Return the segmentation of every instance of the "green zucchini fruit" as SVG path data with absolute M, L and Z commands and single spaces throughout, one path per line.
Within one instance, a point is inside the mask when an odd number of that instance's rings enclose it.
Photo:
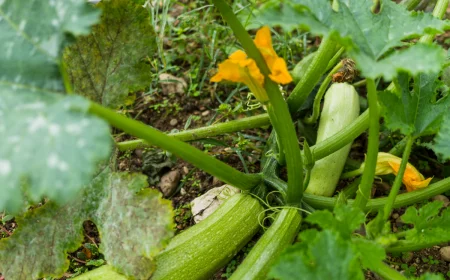
M 265 279 L 273 263 L 278 257 L 284 249 L 288 247 L 292 243 L 300 228 L 301 216 L 297 209 L 291 208 L 285 208 L 280 211 L 272 225 L 269 228 L 258 241 L 244 260 L 233 274 L 230 280 L 241 280 L 246 279 L 250 280 Z
M 253 236 L 260 228 L 258 217 L 263 210 L 258 200 L 249 195 L 239 193 L 234 195 L 227 200 L 212 214 L 203 221 L 174 237 L 169 243 L 165 250 L 156 256 L 156 269 L 151 279 L 156 280 L 177 280 L 181 279 L 186 280 L 208 279 L 219 269 L 228 263 L 233 257 Z
M 305 74 L 308 68 L 314 59 L 316 55 L 316 52 L 312 52 L 307 55 L 299 62 L 297 64 L 291 72 L 291 74 L 295 83 L 298 83 L 300 80 Z
M 358 118 L 359 114 L 359 98 L 357 93 L 353 86 L 346 83 L 334 83 L 328 90 L 325 95 L 325 99 L 320 119 L 316 143 L 323 141 L 337 133 Z M 316 161 L 312 170 L 309 183 L 305 192 L 311 194 L 322 196 L 332 196 L 334 192 L 340 177 L 351 147 L 351 143 L 334 153 L 320 160 Z

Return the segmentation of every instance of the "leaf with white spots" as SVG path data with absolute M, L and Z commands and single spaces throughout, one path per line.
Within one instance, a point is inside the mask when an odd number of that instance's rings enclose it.
M 68 34 L 76 35 L 87 34 L 91 25 L 97 22 L 100 12 L 85 1 L 75 0 L 29 0 L 25 1 L 9 0 L 0 0 L 0 94 L 5 91 L 15 91 L 15 85 L 25 85 L 29 88 L 38 88 L 61 92 L 63 88 L 59 70 L 59 57 L 62 49 L 69 39 Z
M 138 174 L 112 173 L 106 169 L 98 174 L 78 199 L 64 206 L 58 206 L 51 202 L 26 213 L 24 217 L 17 218 L 18 228 L 11 237 L 0 240 L 0 271 L 7 280 L 37 279 L 48 276 L 61 277 L 68 267 L 67 252 L 74 252 L 83 243 L 83 222 L 89 220 L 96 224 L 101 238 L 100 251 L 104 254 L 106 261 L 120 272 L 134 279 L 148 279 L 152 274 L 154 267 L 153 258 L 166 244 L 173 234 L 172 208 L 170 201 L 162 199 L 158 191 L 147 188 L 146 176 Z
M 79 193 L 81 188 L 89 182 L 96 169 L 99 162 L 108 158 L 111 150 L 111 141 L 108 125 L 103 121 L 87 114 L 90 102 L 78 96 L 66 96 L 41 92 L 31 93 L 24 89 L 17 89 L 15 93 L 4 93 L 0 95 L 0 137 L 5 142 L 0 147 L 0 198 L 0 211 L 6 210 L 13 214 L 19 212 L 26 201 L 36 202 L 45 197 L 60 203 L 64 203 Z
M 130 91 L 140 90 L 148 86 L 152 79 L 151 67 L 147 60 L 155 51 L 155 34 L 153 27 L 149 24 L 150 16 L 146 9 L 132 1 L 121 0 L 101 1 L 97 6 L 103 10 L 100 24 L 94 26 L 92 34 L 78 38 L 77 42 L 65 50 L 64 57 L 70 79 L 76 92 L 106 106 L 116 108 L 122 105 Z

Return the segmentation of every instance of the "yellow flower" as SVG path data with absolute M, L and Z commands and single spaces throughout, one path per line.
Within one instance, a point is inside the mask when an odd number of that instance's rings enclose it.
M 401 158 L 400 158 L 388 153 L 380 152 L 378 154 L 375 174 L 378 175 L 394 174 L 397 175 L 400 167 L 401 162 Z M 423 175 L 411 164 L 407 162 L 407 166 L 403 176 L 402 181 L 406 187 L 408 192 L 413 191 L 417 189 L 427 187 L 429 184 L 432 178 L 425 179 Z M 364 163 L 361 167 L 362 171 L 364 168 Z
M 226 80 L 234 82 L 241 82 L 247 85 L 254 95 L 260 102 L 264 102 L 268 100 L 268 96 L 264 89 L 264 77 L 261 73 L 254 60 L 247 57 L 246 53 L 240 50 L 238 50 L 229 56 L 229 58 L 222 63 L 219 64 L 217 74 L 211 78 L 211 82 L 219 82 L 223 80 Z M 291 82 L 292 78 L 289 73 L 285 62 L 282 58 L 278 57 L 273 48 L 269 28 L 265 26 L 258 30 L 254 42 L 261 53 L 270 71 L 269 78 L 275 82 L 282 84 L 286 84 Z

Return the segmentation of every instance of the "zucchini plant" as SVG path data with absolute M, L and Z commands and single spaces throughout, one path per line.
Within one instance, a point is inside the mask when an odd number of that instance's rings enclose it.
M 230 81 L 244 84 L 268 113 L 234 121 L 168 134 L 126 116 L 117 109 L 126 101 L 128 94 L 145 88 L 152 78 L 152 62 L 148 60 L 157 47 L 152 1 L 130 0 L 104 0 L 95 5 L 79 0 L 32 1 L 0 0 L 0 131 L 4 144 L 0 149 L 0 211 L 15 218 L 18 228 L 8 236 L 0 239 L 0 279 L 38 279 L 44 277 L 61 277 L 68 268 L 67 253 L 77 249 L 83 243 L 83 223 L 90 221 L 96 225 L 101 242 L 99 249 L 108 264 L 78 276 L 78 279 L 209 279 L 259 232 L 261 236 L 231 278 L 236 279 L 364 279 L 364 271 L 371 271 L 385 279 L 407 279 L 386 263 L 387 253 L 418 250 L 450 241 L 450 210 L 437 201 L 417 207 L 413 205 L 450 190 L 450 178 L 427 179 L 408 161 L 417 142 L 432 150 L 441 162 L 449 160 L 450 121 L 448 89 L 441 80 L 441 71 L 449 65 L 443 47 L 433 43 L 434 36 L 450 29 L 449 21 L 442 20 L 450 0 L 437 0 L 432 13 L 410 11 L 421 1 L 405 1 L 401 5 L 389 0 L 327 0 L 266 1 L 253 16 L 260 25 L 253 39 L 225 0 L 210 0 L 239 42 L 239 49 L 218 65 L 211 82 Z M 228 199 L 218 210 L 200 223 L 174 236 L 172 206 L 158 191 L 149 188 L 144 175 L 116 171 L 116 152 L 155 145 L 242 191 Z M 188 141 L 270 125 L 272 129 L 261 162 L 260 172 L 252 174 L 242 172 L 190 145 Z M 322 39 L 317 51 L 300 64 L 305 69 L 294 86 L 285 88 L 289 95 L 286 99 L 279 88 L 293 82 L 284 58 L 279 56 L 272 45 L 271 30 L 278 26 L 285 32 L 305 30 Z M 347 179 L 361 175 L 353 185 L 355 200 L 335 192 L 353 141 L 367 131 L 365 159 L 361 167 L 344 175 Z M 333 83 L 328 90 L 320 113 L 321 99 L 333 75 L 343 70 L 339 61 L 343 57 L 352 59 L 365 87 L 357 90 L 349 83 Z M 389 130 L 401 135 L 402 159 L 386 153 L 380 145 L 380 119 Z M 394 173 L 395 179 L 387 197 L 371 198 L 374 177 Z M 300 142 L 295 122 L 314 124 L 320 114 L 316 143 Z M 389 219 L 392 209 L 409 205 L 400 219 L 410 227 L 398 232 L 392 231 Z M 138 139 L 113 143 L 110 128 L 121 131 Z M 308 99 L 315 99 L 310 118 L 305 119 L 298 113 Z M 368 109 L 360 115 L 359 98 L 367 97 Z M 423 274 L 420 279 L 442 279 L 439 275 Z M 263 217 L 268 213 L 272 223 L 264 224 Z M 402 184 L 407 186 L 408 192 L 399 194 Z M 369 211 L 375 217 L 367 220 Z

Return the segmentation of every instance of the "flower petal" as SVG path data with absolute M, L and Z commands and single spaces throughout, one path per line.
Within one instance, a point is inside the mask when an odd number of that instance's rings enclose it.
M 292 82 L 292 78 L 290 74 L 287 69 L 286 62 L 281 58 L 277 58 L 274 63 L 271 69 L 271 73 L 269 76 L 271 80 L 280 84 L 287 84 L 291 82 Z

